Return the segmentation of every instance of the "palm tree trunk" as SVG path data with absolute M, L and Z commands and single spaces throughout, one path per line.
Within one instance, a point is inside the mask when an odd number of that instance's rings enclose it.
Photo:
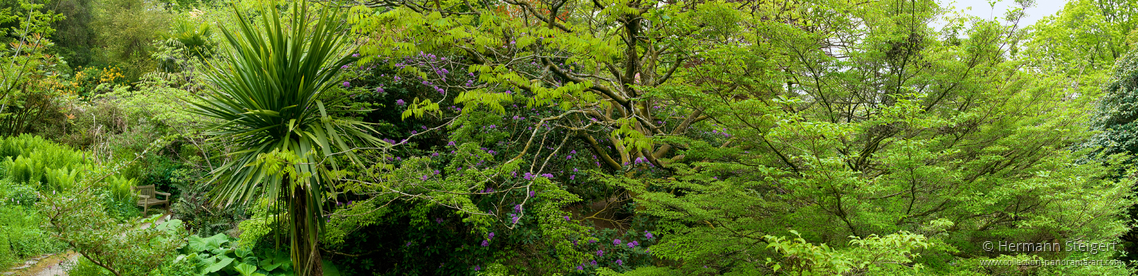
M 311 210 L 316 204 L 310 201 L 317 199 L 309 196 L 307 186 L 302 184 L 295 186 L 294 194 L 290 197 L 291 202 L 289 211 L 292 228 L 291 242 L 293 253 L 293 264 L 298 276 L 323 276 L 321 257 L 318 248 L 318 217 L 313 214 L 319 214 L 319 210 Z M 284 177 L 285 187 L 289 186 L 291 179 Z

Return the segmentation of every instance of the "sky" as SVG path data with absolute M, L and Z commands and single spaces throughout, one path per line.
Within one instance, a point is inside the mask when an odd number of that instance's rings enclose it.
M 987 0 L 937 0 L 944 6 L 951 5 L 959 10 L 964 10 L 966 14 L 987 18 L 997 17 L 1003 18 L 1006 10 L 1016 5 L 1014 0 L 1003 0 L 996 4 L 994 10 Z M 1032 24 L 1046 16 L 1053 15 L 1064 7 L 1068 0 L 1036 0 L 1035 6 L 1025 9 L 1027 16 L 1020 22 L 1020 26 L 1027 26 Z M 966 10 L 969 6 L 971 10 Z

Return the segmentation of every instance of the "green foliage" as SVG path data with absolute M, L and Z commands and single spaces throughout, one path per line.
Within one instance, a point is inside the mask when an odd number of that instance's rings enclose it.
M 0 11 L 0 33 L 4 34 L 0 39 L 0 67 L 0 135 L 16 135 L 32 131 L 42 124 L 41 120 L 59 118 L 59 101 L 64 97 L 63 80 L 59 75 L 70 71 L 63 61 L 47 52 L 54 45 L 49 38 L 55 30 L 50 27 L 52 23 L 62 19 L 61 15 L 45 9 L 43 4 L 33 0 L 21 0 L 17 1 L 7 1 L 5 6 L 12 5 Z M 13 25 L 2 24 L 13 21 Z M 10 41 L 8 35 L 12 36 Z
M 29 207 L 33 206 L 39 200 L 37 191 L 34 186 L 23 184 L 17 184 L 5 181 L 0 183 L 0 200 L 3 200 L 3 203 L 7 205 Z
M 607 268 L 601 268 L 597 270 L 597 275 L 613 276 L 619 275 L 632 276 L 638 276 L 642 275 L 647 276 L 651 275 L 654 276 L 658 275 L 661 276 L 672 276 L 685 275 L 678 271 L 670 268 L 664 267 L 658 267 L 650 266 L 648 267 L 643 267 L 639 268 L 623 273 L 619 273 Z
M 171 38 L 176 39 L 187 52 L 192 56 L 200 58 L 207 58 L 212 56 L 216 44 L 210 40 L 212 34 L 212 30 L 209 24 L 202 22 L 196 22 L 179 18 L 173 22 L 173 32 Z
M 239 222 L 246 218 L 246 209 L 242 206 L 220 206 L 210 202 L 208 192 L 212 188 L 208 182 L 198 180 L 207 177 L 204 172 L 186 169 L 176 170 L 174 188 L 181 193 L 171 204 L 172 216 L 184 221 L 194 234 L 202 236 L 211 236 L 218 233 L 229 233 L 237 227 Z
M 55 52 L 73 68 L 85 67 L 92 61 L 93 47 L 97 47 L 95 33 L 91 26 L 93 18 L 91 7 L 93 0 L 53 0 L 47 7 L 65 17 L 53 23 L 52 27 L 56 30 L 50 39 L 57 42 Z
M 78 191 L 49 196 L 44 195 L 45 200 L 36 205 L 38 210 L 46 215 L 51 230 L 56 238 L 68 244 L 72 249 L 81 254 L 88 260 L 108 270 L 115 275 L 146 275 L 173 257 L 176 249 L 184 243 L 185 231 L 181 226 L 181 222 L 176 220 L 169 221 L 164 224 L 142 229 L 135 228 L 133 223 L 122 224 L 105 212 L 98 196 L 87 191 Z
M 93 25 L 98 43 L 101 49 L 99 59 L 102 63 L 119 66 L 128 80 L 136 80 L 145 73 L 154 69 L 156 64 L 150 57 L 150 42 L 164 35 L 168 27 L 168 14 L 166 10 L 159 6 L 157 2 L 138 0 L 97 0 L 92 3 Z
M 114 275 L 108 270 L 96 264 L 85 258 L 80 258 L 76 264 L 67 271 L 68 275 L 81 276 L 109 276 Z
M 50 234 L 39 227 L 44 221 L 44 217 L 31 208 L 21 205 L 6 203 L 0 203 L 0 248 L 0 266 L 5 267 L 14 262 L 46 253 L 58 252 L 65 248 L 65 245 L 53 239 Z
M 904 274 L 915 275 L 923 268 L 919 264 L 911 267 L 901 264 L 912 263 L 913 251 L 930 247 L 925 236 L 904 232 L 880 237 L 873 235 L 865 239 L 855 238 L 851 239 L 849 248 L 838 250 L 833 249 L 824 244 L 820 246 L 811 244 L 807 242 L 799 236 L 793 239 L 781 237 L 768 236 L 764 237 L 768 242 L 768 246 L 783 256 L 778 261 L 771 261 L 770 270 L 766 273 L 784 271 L 798 275 L 828 275 L 858 273 L 864 273 L 898 275 Z M 791 231 L 792 234 L 798 235 L 797 231 Z
M 946 16 L 946 10 L 933 1 L 759 3 L 631 1 L 563 1 L 559 3 L 512 2 L 470 6 L 457 1 L 410 1 L 394 7 L 353 7 L 353 31 L 371 39 L 361 48 L 362 62 L 374 62 L 437 93 L 408 93 L 395 104 L 404 120 L 440 119 L 454 144 L 444 147 L 429 134 L 392 135 L 413 149 L 377 152 L 374 159 L 395 160 L 350 177 L 368 182 L 342 185 L 346 191 L 423 199 L 471 214 L 469 221 L 482 223 L 479 201 L 484 193 L 507 207 L 518 197 L 499 196 L 488 187 L 508 194 L 527 183 L 506 175 L 518 168 L 529 168 L 530 174 L 557 173 L 543 192 L 573 191 L 563 200 L 587 199 L 568 210 L 580 212 L 596 227 L 631 229 L 629 221 L 646 220 L 663 239 L 651 249 L 658 261 L 685 274 L 710 273 L 738 274 L 775 273 L 775 266 L 817 273 L 976 273 L 948 265 L 958 259 L 981 259 L 1000 255 L 977 248 L 980 241 L 1024 238 L 1069 240 L 1092 236 L 1115 241 L 1129 228 L 1119 216 L 1136 201 L 1129 196 L 1133 182 L 1110 179 L 1108 171 L 1129 171 L 1117 158 L 1094 164 L 1076 162 L 1086 153 L 1074 147 L 1092 134 L 1086 127 L 1095 93 L 1076 92 L 1065 87 L 1072 68 L 1029 69 L 1029 65 L 1064 64 L 1019 55 L 1052 46 L 1047 34 L 1029 35 L 1012 25 L 1024 16 L 1021 8 L 1008 13 L 1007 22 Z M 504 261 L 510 269 L 532 273 L 567 273 L 589 257 L 578 247 L 552 247 L 558 254 L 527 254 L 526 266 Z M 1078 54 L 1095 60 L 1122 44 L 1110 42 Z M 513 234 L 533 230 L 524 219 L 504 223 Z M 791 227 L 802 233 L 797 243 L 765 238 L 787 235 Z M 381 83 L 413 91 L 419 85 L 378 78 Z M 595 159 L 577 163 L 568 153 L 589 152 Z M 588 165 L 589 179 L 567 170 Z M 1127 16 L 1106 20 L 1126 30 Z M 928 23 L 946 17 L 948 25 L 935 28 Z M 574 254 L 575 262 L 546 262 Z M 503 218 L 500 206 L 484 217 Z M 1053 258 L 1077 259 L 1079 254 L 1056 254 Z M 1118 41 L 1119 30 L 1109 30 L 1109 40 Z M 1085 205 L 1091 213 L 1071 211 Z M 614 272 L 633 268 L 609 267 Z
M 68 147 L 50 142 L 38 136 L 22 135 L 22 136 L 0 139 L 0 153 L 4 157 L 0 164 L 5 182 L 30 186 L 41 192 L 53 192 L 73 189 L 77 179 L 82 172 L 92 169 L 92 162 L 86 158 L 85 154 L 74 150 Z
M 245 220 L 241 221 L 238 227 L 241 233 L 238 242 L 237 247 L 242 248 L 252 248 L 261 243 L 263 238 L 273 232 L 274 228 L 280 225 L 278 221 L 279 214 L 275 212 L 277 206 L 272 199 L 265 198 L 258 201 L 258 203 L 251 208 L 251 217 Z M 328 236 L 328 231 L 323 234 Z
M 243 276 L 262 275 L 295 275 L 294 269 L 289 257 L 288 253 L 271 249 L 240 246 L 240 242 L 222 234 L 218 234 L 205 238 L 195 235 L 189 237 L 186 244 L 179 250 L 181 254 L 176 257 L 173 262 L 159 269 L 174 272 L 173 268 L 177 267 L 182 269 L 181 274 L 170 274 L 174 275 L 239 275 Z M 336 266 L 325 262 L 325 275 L 340 275 Z
M 1138 124 L 1135 120 L 1138 116 L 1132 110 L 1135 106 L 1135 89 L 1138 88 L 1134 84 L 1138 71 L 1134 50 L 1120 57 L 1115 65 L 1113 73 L 1103 88 L 1103 95 L 1098 105 L 1098 109 L 1090 127 L 1098 132 L 1080 146 L 1089 149 L 1085 162 L 1120 163 L 1130 165 L 1134 164 L 1133 154 L 1138 153 L 1138 138 L 1134 136 L 1133 132 Z M 1135 253 L 1138 253 L 1138 239 L 1129 234 L 1124 237 L 1124 245 L 1128 254 L 1120 259 L 1131 261 L 1135 260 Z M 1119 181 L 1128 181 L 1129 173 L 1125 167 L 1116 167 L 1110 173 L 1110 177 Z M 1138 208 L 1131 206 L 1129 212 L 1131 218 L 1138 216 Z M 1132 228 L 1130 232 L 1135 233 Z
M 1104 157 L 1119 153 L 1133 153 L 1138 152 L 1138 138 L 1133 136 L 1138 115 L 1135 110 L 1138 106 L 1138 86 L 1134 85 L 1138 78 L 1138 54 L 1130 52 L 1119 59 L 1109 80 L 1103 88 L 1103 97 L 1100 101 L 1094 127 L 1102 132 L 1093 137 L 1086 146 L 1093 149 Z
M 191 105 L 187 102 L 194 98 L 192 90 L 200 89 L 203 83 L 184 80 L 193 76 L 188 72 L 176 72 L 172 73 L 154 72 L 143 75 L 136 84 L 134 89 L 117 89 L 105 95 L 114 99 L 116 105 L 132 116 L 127 117 L 140 121 L 140 124 L 153 124 L 156 128 L 168 133 L 185 133 L 190 131 L 186 128 L 208 122 L 206 119 L 197 116 L 191 112 Z M 174 58 L 180 58 L 178 62 L 186 62 L 181 53 L 168 53 Z M 191 66 L 186 63 L 178 66 Z
M 337 166 L 336 160 L 325 160 L 334 154 L 347 156 L 353 163 L 357 162 L 351 144 L 375 145 L 380 142 L 370 135 L 371 128 L 359 121 L 331 117 L 317 95 L 337 84 L 340 65 L 346 64 L 350 49 L 333 10 L 323 8 L 310 20 L 309 3 L 292 4 L 292 15 L 284 25 L 275 11 L 262 7 L 260 13 L 268 15 L 255 25 L 234 7 L 240 24 L 238 30 L 222 29 L 227 45 L 219 60 L 210 64 L 207 78 L 214 88 L 201 101 L 192 103 L 197 113 L 220 121 L 212 126 L 210 136 L 230 139 L 239 149 L 230 156 L 230 160 L 213 171 L 214 178 L 209 181 L 221 184 L 214 191 L 220 204 L 246 203 L 257 197 L 275 198 L 284 201 L 288 216 L 291 255 L 301 276 L 321 272 L 317 243 L 322 223 L 320 219 L 324 194 L 329 181 L 323 164 Z
M 143 215 L 137 205 L 137 197 L 132 189 L 137 184 L 133 179 L 129 179 L 117 176 L 109 176 L 104 181 L 104 187 L 105 195 L 103 196 L 107 214 L 117 220 L 124 221 Z
M 1137 26 L 1134 15 L 1138 12 L 1134 7 L 1137 2 L 1128 0 L 1092 1 L 1083 0 L 1067 2 L 1063 9 L 1054 15 L 1046 16 L 1034 25 L 1030 26 L 1033 37 L 1025 44 L 1024 51 L 1020 53 L 1024 59 L 1050 75 L 1066 79 L 1063 85 L 1084 95 L 1101 95 L 1099 89 L 1111 75 L 1110 68 L 1133 48 L 1133 43 L 1137 41 L 1134 31 Z
M 1137 39 L 1131 0 L 1072 1 L 1059 13 L 1028 27 L 1018 25 L 1031 1 L 1022 1 L 1002 18 L 970 18 L 930 0 L 763 2 L 621 0 L 512 1 L 469 4 L 459 0 L 413 0 L 349 7 L 323 3 L 316 14 L 307 2 L 231 1 L 227 9 L 208 1 L 54 0 L 62 9 L 24 0 L 0 3 L 0 78 L 0 177 L 0 264 L 68 246 L 86 255 L 72 275 L 258 275 L 319 274 L 322 259 L 353 275 L 877 275 L 1130 274 L 1120 266 L 997 266 L 990 261 L 1130 259 L 1119 252 L 994 252 L 980 247 L 984 241 L 1123 242 L 1132 253 L 1135 244 L 1126 210 L 1135 217 L 1133 152 L 1137 55 L 1127 53 Z M 171 192 L 175 222 L 146 230 L 132 229 L 138 211 L 129 187 L 151 184 Z M 12 135 L 32 132 L 66 143 L 62 146 L 37 137 Z M 92 60 L 85 68 L 69 69 L 70 60 Z M 334 276 L 339 268 L 325 264 L 322 272 Z
M 73 191 L 80 188 L 88 188 L 78 186 L 92 171 L 98 168 L 91 160 L 87 158 L 87 154 L 46 140 L 37 136 L 21 135 L 22 136 L 0 139 L 0 154 L 4 159 L 0 163 L 0 168 L 5 174 L 1 185 L 13 188 L 5 193 L 8 201 L 22 202 L 24 206 L 30 206 L 40 199 L 34 192 L 54 194 L 60 192 Z M 91 192 L 99 194 L 108 213 L 116 219 L 125 220 L 139 215 L 136 205 L 136 197 L 131 189 L 136 185 L 134 179 L 111 175 L 100 180 Z

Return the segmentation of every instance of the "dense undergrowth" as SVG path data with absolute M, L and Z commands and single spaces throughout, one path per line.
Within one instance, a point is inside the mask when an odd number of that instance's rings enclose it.
M 608 1 L 400 1 L 377 4 L 233 0 L 22 0 L 0 2 L 0 256 L 0 268 L 40 254 L 73 250 L 84 255 L 68 275 L 291 275 L 307 273 L 296 262 L 300 244 L 312 245 L 324 275 L 1082 275 L 1131 275 L 1138 252 L 1132 221 L 1136 217 L 1133 156 L 1138 63 L 1135 6 L 1121 1 L 1073 1 L 1061 12 L 1030 26 L 1019 25 L 1023 10 L 1013 10 L 1005 19 L 961 16 L 932 0 L 756 2 L 618 0 Z M 1115 244 L 1118 250 L 1033 252 L 991 250 L 985 241 Z M 168 205 L 143 213 L 131 188 L 145 184 L 171 194 Z M 1112 261 L 1098 266 L 992 266 L 991 260 L 1021 263 L 1043 260 Z M 290 17 L 308 7 L 331 18 Z M 344 36 L 334 42 L 301 25 Z M 141 229 L 168 210 L 172 220 Z

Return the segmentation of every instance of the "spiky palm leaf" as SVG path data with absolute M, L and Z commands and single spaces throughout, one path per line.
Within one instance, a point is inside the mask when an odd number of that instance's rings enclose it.
M 211 65 L 206 76 L 214 88 L 194 105 L 198 114 L 219 119 L 220 123 L 211 128 L 210 135 L 230 140 L 238 149 L 229 154 L 229 161 L 212 172 L 213 176 L 215 201 L 226 204 L 245 203 L 262 196 L 275 197 L 285 202 L 290 219 L 290 235 L 294 264 L 302 276 L 319 270 L 319 257 L 316 245 L 321 224 L 320 212 L 327 181 L 323 161 L 335 153 L 343 153 L 353 162 L 358 162 L 350 147 L 362 143 L 376 145 L 382 142 L 369 134 L 375 131 L 362 122 L 330 117 L 317 95 L 337 84 L 339 67 L 348 63 L 351 49 L 336 14 L 323 8 L 311 23 L 307 3 L 294 4 L 292 17 L 282 23 L 275 10 L 261 9 L 262 21 L 255 25 L 234 6 L 239 23 L 236 31 L 221 29 L 228 45 Z

